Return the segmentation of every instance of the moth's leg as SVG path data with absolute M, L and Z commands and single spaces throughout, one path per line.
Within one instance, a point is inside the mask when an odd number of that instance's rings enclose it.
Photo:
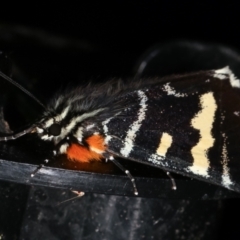
M 166 174 L 170 179 L 172 183 L 172 189 L 174 190 L 178 189 L 177 188 L 174 178 L 171 176 L 170 172 L 166 171 L 168 172 L 165 172 Z
M 31 174 L 31 177 L 34 177 L 37 172 L 43 167 L 46 166 L 44 165 L 47 164 L 49 161 L 50 160 L 46 159 L 44 161 L 45 163 L 46 164 L 40 164 Z
M 41 164 L 31 173 L 31 177 L 34 177 L 37 172 L 44 166 L 44 164 Z
M 111 157 L 108 157 L 108 160 L 112 161 L 114 164 L 124 172 L 125 172 L 125 174 L 129 177 L 131 181 L 133 186 L 135 196 L 136 195 L 138 195 L 138 191 L 135 183 L 135 180 L 129 171 L 130 170 L 125 169 L 116 159 L 115 160 L 113 156 L 109 156 Z

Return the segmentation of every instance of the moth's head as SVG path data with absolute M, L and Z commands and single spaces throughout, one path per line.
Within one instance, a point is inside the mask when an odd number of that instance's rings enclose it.
M 4 141 L 13 140 L 22 136 L 29 133 L 37 133 L 40 138 L 47 141 L 52 141 L 57 145 L 61 140 L 66 139 L 70 136 L 75 137 L 77 141 L 81 143 L 81 138 L 83 129 L 89 130 L 95 127 L 95 125 L 91 119 L 97 116 L 101 112 L 105 109 L 105 94 L 101 94 L 103 91 L 99 91 L 98 87 L 94 87 L 90 84 L 83 88 L 75 88 L 71 90 L 66 90 L 63 94 L 59 94 L 54 97 L 47 107 L 43 104 L 34 96 L 29 92 L 13 80 L 4 74 L 0 70 L 0 77 L 2 77 L 8 81 L 13 84 L 29 96 L 45 109 L 42 119 L 34 124 L 28 128 L 18 133 L 14 134 L 9 134 L 3 137 L 0 137 L 0 141 Z M 107 92 L 103 86 L 102 89 Z
M 77 142 L 81 143 L 82 141 L 83 135 L 87 135 L 92 132 L 96 130 L 95 118 L 99 116 L 104 109 L 105 108 L 94 109 L 96 110 L 88 109 L 90 110 L 82 109 L 79 105 L 79 109 L 73 109 L 71 104 L 61 109 L 58 113 L 46 115 L 39 123 L 36 128 L 37 133 L 42 140 L 48 141 L 52 141 L 56 144 L 65 139 L 66 140 L 74 138 Z
M 120 111 L 115 103 L 113 104 L 113 95 L 106 87 L 102 86 L 100 92 L 99 88 L 90 86 L 83 88 L 74 89 L 58 95 L 50 101 L 47 107 L 44 107 L 45 111 L 40 121 L 37 122 L 29 128 L 17 134 L 15 134 L 2 138 L 0 136 L 0 141 L 5 141 L 15 139 L 29 133 L 37 133 L 40 139 L 47 141 L 51 141 L 56 145 L 62 141 L 66 142 L 70 139 L 81 144 L 83 137 L 88 136 L 96 132 L 98 132 L 101 122 L 108 117 L 113 115 Z M 111 103 L 115 109 L 110 109 L 109 105 Z
M 67 94 L 57 94 L 49 103 L 47 107 L 47 111 L 44 112 L 42 120 L 37 124 L 36 131 L 41 139 L 47 141 L 52 141 L 56 144 L 73 133 L 73 127 L 77 126 L 74 124 L 76 115 L 80 115 L 85 114 L 81 106 L 81 103 L 83 99 L 81 96 L 75 97 L 74 99 L 69 97 Z M 76 112 L 76 105 L 79 105 L 78 112 Z
M 57 111 L 49 111 L 45 113 L 43 119 L 38 123 L 37 124 L 36 131 L 39 137 L 43 140 L 48 141 L 52 141 L 56 144 L 66 137 L 72 133 L 73 129 L 74 122 L 74 118 L 71 113 L 70 108 L 70 106 L 67 106 Z

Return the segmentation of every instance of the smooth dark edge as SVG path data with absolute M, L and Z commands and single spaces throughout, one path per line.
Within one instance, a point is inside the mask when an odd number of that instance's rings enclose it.
M 34 177 L 30 176 L 37 167 L 38 166 L 32 164 L 20 163 L 0 159 L 0 179 L 7 181 L 30 185 L 34 185 L 58 188 L 67 189 L 111 195 L 130 196 L 134 196 L 132 185 L 128 177 L 124 176 L 105 174 L 94 173 L 61 169 L 48 167 L 43 167 L 36 173 Z M 139 193 L 138 197 L 169 199 L 184 199 L 213 200 L 231 198 L 239 198 L 240 194 L 217 186 L 200 181 L 191 179 L 176 179 L 177 190 L 171 190 L 172 185 L 170 179 L 146 178 L 137 177 L 135 178 Z

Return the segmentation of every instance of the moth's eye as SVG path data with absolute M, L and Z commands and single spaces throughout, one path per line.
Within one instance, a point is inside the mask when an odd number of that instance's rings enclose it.
M 61 132 L 61 128 L 60 124 L 56 123 L 55 123 L 51 125 L 48 130 L 48 134 L 54 136 L 59 136 Z

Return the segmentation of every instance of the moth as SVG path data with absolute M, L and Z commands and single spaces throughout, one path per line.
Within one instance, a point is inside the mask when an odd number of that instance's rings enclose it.
M 13 140 L 26 134 L 37 134 L 40 139 L 54 143 L 53 155 L 65 154 L 69 161 L 89 162 L 94 161 L 111 160 L 126 172 L 132 180 L 135 194 L 138 194 L 134 179 L 128 171 L 122 167 L 115 157 L 123 158 L 160 168 L 168 172 L 173 172 L 221 186 L 225 188 L 240 192 L 240 146 L 240 82 L 227 66 L 221 69 L 205 71 L 180 75 L 174 75 L 159 79 L 148 79 L 124 83 L 123 81 L 110 81 L 104 84 L 90 84 L 85 87 L 79 87 L 56 96 L 47 106 L 39 121 L 23 131 L 16 134 L 0 137 L 1 141 Z M 9 78 L 1 73 L 4 78 Z

